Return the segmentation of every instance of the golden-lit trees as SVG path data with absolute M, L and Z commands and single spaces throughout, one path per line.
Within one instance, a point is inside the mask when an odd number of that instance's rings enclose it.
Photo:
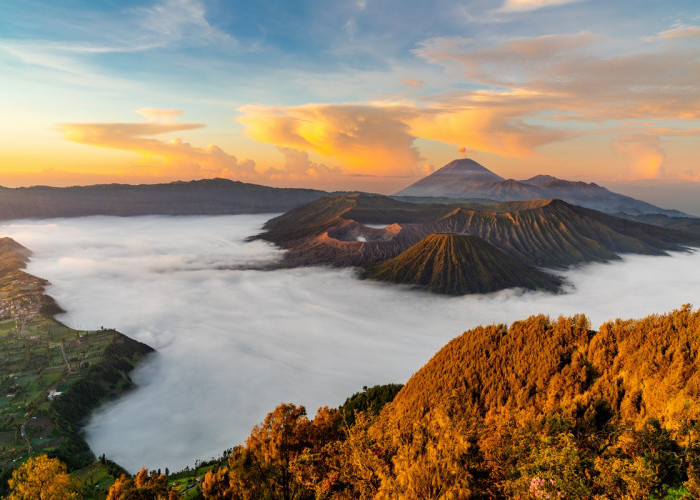
M 68 500 L 80 498 L 78 485 L 67 472 L 66 466 L 57 459 L 48 458 L 45 454 L 28 460 L 14 472 L 8 482 L 10 489 L 9 500 Z
M 312 421 L 307 418 L 305 407 L 291 404 L 282 404 L 266 416 L 264 421 L 253 429 L 244 446 L 236 446 L 229 455 L 227 466 L 207 473 L 203 483 L 203 496 L 208 499 L 228 498 L 239 499 L 282 498 L 287 499 L 322 498 L 332 491 L 338 477 L 340 453 L 333 447 L 344 437 L 342 415 L 340 410 L 321 407 Z
M 598 473 L 597 482 L 600 490 L 611 498 L 636 498 L 663 497 L 670 486 L 681 484 L 686 476 L 682 458 L 687 454 L 671 436 L 671 432 L 654 419 L 650 419 L 639 429 L 624 430 L 611 448 L 607 449 L 604 454 L 596 458 L 595 467 Z
M 306 428 L 307 436 L 307 445 L 302 452 L 297 454 L 290 464 L 290 471 L 299 485 L 308 492 L 314 492 L 316 498 L 326 498 L 335 490 L 341 487 L 340 479 L 338 471 L 339 467 L 337 442 L 344 438 L 343 425 L 343 415 L 339 410 L 326 407 L 321 407 L 314 418 Z
M 591 498 L 592 488 L 592 479 L 591 475 L 592 465 L 591 458 L 576 440 L 570 432 L 562 432 L 551 435 L 534 436 L 533 440 L 528 443 L 524 443 L 526 447 L 523 458 L 518 464 L 518 470 L 520 474 L 520 480 L 512 483 L 521 487 L 519 493 L 529 492 L 535 495 L 547 495 L 551 498 L 586 499 Z
M 391 478 L 382 482 L 378 498 L 398 498 L 443 499 L 447 500 L 467 498 L 472 492 L 471 486 L 472 478 L 470 471 L 473 453 L 469 430 L 453 419 L 445 412 L 438 409 L 413 425 L 409 431 L 395 437 L 399 442 L 393 460 L 394 471 Z
M 384 432 L 381 423 L 376 422 L 376 417 L 370 412 L 361 412 L 357 411 L 353 425 L 343 425 L 342 433 L 337 430 L 328 432 L 332 428 L 327 425 L 328 419 L 323 418 L 318 426 L 326 429 L 326 435 L 334 438 L 324 444 L 317 441 L 294 460 L 292 470 L 298 481 L 314 492 L 317 499 L 325 498 L 342 499 L 364 499 L 375 498 L 383 481 L 391 475 L 391 461 L 394 451 L 388 434 Z M 332 416 L 331 421 L 336 419 Z
M 282 499 L 289 500 L 296 498 L 299 492 L 299 487 L 289 469 L 291 461 L 309 445 L 310 424 L 304 407 L 291 404 L 281 404 L 273 411 L 268 414 L 262 424 L 254 427 L 246 443 L 246 449 L 251 455 L 256 467 L 267 470 L 267 477 Z
M 108 493 L 107 500 L 130 500 L 134 499 L 143 500 L 172 500 L 180 497 L 175 491 L 168 489 L 167 478 L 153 470 L 150 474 L 146 468 L 142 468 L 134 478 L 129 478 L 125 474 L 115 480 Z
M 354 425 L 347 428 L 344 441 L 337 441 L 332 449 L 335 453 L 331 469 L 332 473 L 331 478 L 345 487 L 346 492 L 350 492 L 349 498 L 357 498 L 364 499 L 375 498 L 383 482 L 390 478 L 392 473 L 391 461 L 395 451 L 392 442 L 385 420 L 373 417 L 370 412 L 356 412 Z
M 206 473 L 203 486 L 203 494 L 207 499 L 224 498 L 244 499 L 265 498 L 281 498 L 288 500 L 312 496 L 307 484 L 293 472 L 293 464 L 297 458 L 317 445 L 321 447 L 337 438 L 339 432 L 340 414 L 336 409 L 320 408 L 314 424 L 307 419 L 305 407 L 282 403 L 268 414 L 262 423 L 254 427 L 244 446 L 238 446 L 233 449 L 228 459 L 228 467 Z
M 614 499 L 662 498 L 670 491 L 682 498 L 700 498 L 700 313 L 686 306 L 674 312 L 635 320 L 614 320 L 593 331 L 584 315 L 552 319 L 541 314 L 507 325 L 478 326 L 447 344 L 377 413 L 357 411 L 351 424 L 336 410 L 321 408 L 311 422 L 302 407 L 280 404 L 251 434 L 245 446 L 234 448 L 226 468 L 207 474 L 204 486 L 205 498 L 255 499 L 260 498 L 308 499 L 473 498 L 529 498 Z
M 208 471 L 205 476 L 202 483 L 202 493 L 205 499 L 218 500 L 226 500 L 234 497 L 231 490 L 229 478 L 229 471 L 228 467 L 223 467 L 214 471 Z

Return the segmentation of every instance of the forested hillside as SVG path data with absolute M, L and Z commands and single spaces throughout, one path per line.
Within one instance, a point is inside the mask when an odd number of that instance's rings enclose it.
M 313 420 L 307 419 L 303 408 L 285 403 L 269 414 L 264 423 L 254 429 L 245 445 L 234 448 L 223 467 L 206 475 L 203 487 L 205 498 L 307 498 L 695 498 L 700 494 L 700 334 L 700 313 L 686 306 L 674 312 L 635 320 L 614 320 L 593 331 L 584 315 L 554 319 L 539 315 L 512 324 L 478 327 L 451 341 L 415 374 L 378 416 L 359 412 L 353 425 L 344 424 L 340 411 L 322 408 Z

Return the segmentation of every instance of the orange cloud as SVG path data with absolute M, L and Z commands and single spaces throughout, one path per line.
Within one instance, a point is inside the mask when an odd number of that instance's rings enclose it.
M 73 123 L 59 124 L 58 128 L 63 134 L 65 139 L 75 142 L 101 147 L 138 151 L 140 145 L 145 152 L 163 143 L 149 137 L 156 135 L 173 132 L 202 128 L 203 124 L 174 123 L 168 124 L 149 122 L 142 123 Z
M 512 102 L 511 93 L 517 100 L 519 93 L 528 92 L 537 98 L 527 107 L 531 110 L 562 110 L 586 120 L 634 119 L 698 119 L 700 115 L 700 53 L 695 47 L 677 46 L 651 46 L 649 50 L 614 56 L 604 56 L 604 39 L 588 31 L 573 34 L 510 39 L 494 47 L 484 47 L 467 38 L 435 38 L 422 43 L 414 52 L 424 59 L 450 67 L 457 65 L 462 69 L 464 77 L 470 82 L 502 88 L 501 95 Z
M 411 131 L 415 136 L 455 145 L 465 144 L 471 149 L 512 157 L 525 157 L 531 155 L 537 147 L 564 139 L 571 135 L 563 131 L 540 126 L 527 125 L 521 117 L 532 111 L 522 107 L 510 106 L 506 103 L 499 105 L 494 101 L 486 102 L 473 101 L 471 107 L 459 99 L 454 102 L 445 101 L 441 103 L 442 107 L 419 111 L 411 123 Z
M 283 169 L 270 168 L 263 174 L 272 181 L 285 180 L 295 180 L 312 179 L 317 180 L 329 176 L 339 175 L 343 172 L 338 168 L 329 167 L 324 164 L 312 162 L 306 152 L 286 147 L 278 147 L 279 152 L 285 157 L 285 163 Z
M 414 138 L 409 132 L 409 127 L 406 122 L 413 114 L 413 110 L 402 106 L 387 106 L 363 104 L 329 104 L 288 107 L 245 106 L 238 109 L 244 114 L 237 119 L 245 126 L 245 135 L 257 141 L 292 148 L 297 150 L 316 153 L 325 158 L 333 159 L 340 164 L 344 171 L 351 173 L 371 173 L 379 175 L 412 174 L 420 161 L 420 156 L 412 144 Z
M 141 176 L 146 170 L 153 176 L 168 176 L 174 178 L 228 177 L 247 178 L 255 176 L 255 164 L 252 160 L 239 161 L 236 157 L 225 152 L 217 146 L 212 144 L 204 148 L 195 147 L 177 138 L 166 140 L 157 139 L 152 136 L 204 127 L 202 124 L 170 123 L 144 122 L 146 123 L 72 123 L 59 125 L 59 129 L 67 140 L 83 144 L 132 152 L 140 156 L 139 165 L 133 173 Z
M 237 120 L 245 126 L 245 134 L 255 140 L 317 154 L 336 160 L 347 173 L 414 176 L 424 171 L 420 157 L 412 142 L 417 138 L 428 139 L 454 145 L 467 145 L 472 149 L 507 156 L 521 157 L 530 155 L 539 146 L 566 138 L 571 135 L 558 130 L 526 124 L 520 117 L 531 111 L 522 106 L 512 106 L 495 98 L 481 94 L 470 98 L 444 99 L 432 106 L 420 107 L 413 105 L 331 104 L 281 107 L 246 106 L 239 109 L 244 114 Z
M 692 38 L 700 38 L 700 26 L 677 24 L 673 28 L 659 33 L 655 36 L 645 38 L 646 41 L 666 40 Z
M 160 139 L 154 136 L 200 128 L 205 125 L 186 123 L 172 123 L 173 119 L 184 114 L 179 110 L 162 110 L 154 108 L 143 108 L 139 113 L 150 118 L 164 120 L 165 123 L 152 121 L 139 123 L 67 123 L 58 126 L 65 139 L 82 144 L 131 152 L 139 155 L 138 163 L 123 173 L 131 178 L 190 179 L 213 177 L 224 177 L 252 182 L 275 181 L 327 181 L 340 175 L 342 170 L 311 161 L 306 152 L 288 147 L 277 147 L 286 160 L 281 168 L 270 167 L 266 169 L 257 168 L 254 160 L 241 160 L 214 144 L 203 147 L 197 147 L 178 138 Z
M 634 179 L 654 179 L 664 176 L 665 172 L 664 168 L 665 154 L 661 146 L 659 137 L 645 134 L 632 134 L 620 136 L 612 142 L 613 148 L 619 153 L 627 157 L 630 162 L 631 171 L 628 177 Z

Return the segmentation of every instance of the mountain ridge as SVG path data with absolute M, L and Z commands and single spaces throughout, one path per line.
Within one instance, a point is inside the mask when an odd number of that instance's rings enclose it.
M 156 184 L 100 184 L 89 186 L 54 187 L 40 186 L 14 188 L 0 187 L 0 220 L 31 218 L 46 218 L 102 215 L 123 216 L 152 215 L 215 215 L 283 212 L 328 194 L 324 191 L 309 189 L 287 188 L 277 188 L 219 178 L 188 181 L 178 181 Z
M 531 199 L 556 198 L 578 205 L 612 214 L 624 214 L 633 216 L 649 214 L 662 214 L 674 217 L 693 217 L 680 211 L 660 208 L 652 204 L 613 192 L 592 182 L 570 181 L 548 175 L 540 174 L 524 180 L 506 179 L 492 172 L 471 159 L 458 159 L 451 162 L 426 177 L 397 192 L 394 196 L 465 198 L 481 198 L 499 201 L 515 201 Z M 472 176 L 472 171 L 478 171 L 480 176 Z
M 269 220 L 264 226 L 265 232 L 253 237 L 272 242 L 286 251 L 279 266 L 292 267 L 312 265 L 355 266 L 370 264 L 395 257 L 430 234 L 447 232 L 479 236 L 511 257 L 531 266 L 561 268 L 584 262 L 601 262 L 620 258 L 618 253 L 636 253 L 660 255 L 668 251 L 682 251 L 685 246 L 699 243 L 697 236 L 619 218 L 589 209 L 572 205 L 560 200 L 544 200 L 509 202 L 487 207 L 475 207 L 469 204 L 413 204 L 378 195 L 351 194 L 325 197 Z M 387 224 L 384 228 L 371 227 L 366 224 Z

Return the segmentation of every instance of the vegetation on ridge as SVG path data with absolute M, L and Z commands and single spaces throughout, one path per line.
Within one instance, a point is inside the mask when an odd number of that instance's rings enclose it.
M 206 475 L 205 498 L 219 498 L 210 493 L 225 491 L 230 498 L 266 497 L 287 498 L 661 498 L 668 494 L 693 499 L 700 495 L 700 386 L 698 382 L 700 313 L 687 306 L 671 313 L 634 320 L 614 320 L 593 331 L 584 315 L 554 319 L 539 315 L 511 324 L 473 328 L 448 344 L 400 390 L 393 402 L 384 407 L 378 417 L 359 412 L 354 425 L 340 425 L 338 434 L 328 422 L 341 422 L 333 410 L 322 409 L 314 420 L 307 421 L 301 408 L 283 404 L 267 417 L 266 423 L 291 418 L 295 425 L 275 427 L 266 424 L 254 430 L 245 446 L 235 448 L 225 467 Z M 252 471 L 266 471 L 289 482 L 284 488 L 262 474 L 247 490 Z M 277 443 L 277 452 L 261 452 L 258 446 L 261 429 L 266 429 L 264 442 Z

